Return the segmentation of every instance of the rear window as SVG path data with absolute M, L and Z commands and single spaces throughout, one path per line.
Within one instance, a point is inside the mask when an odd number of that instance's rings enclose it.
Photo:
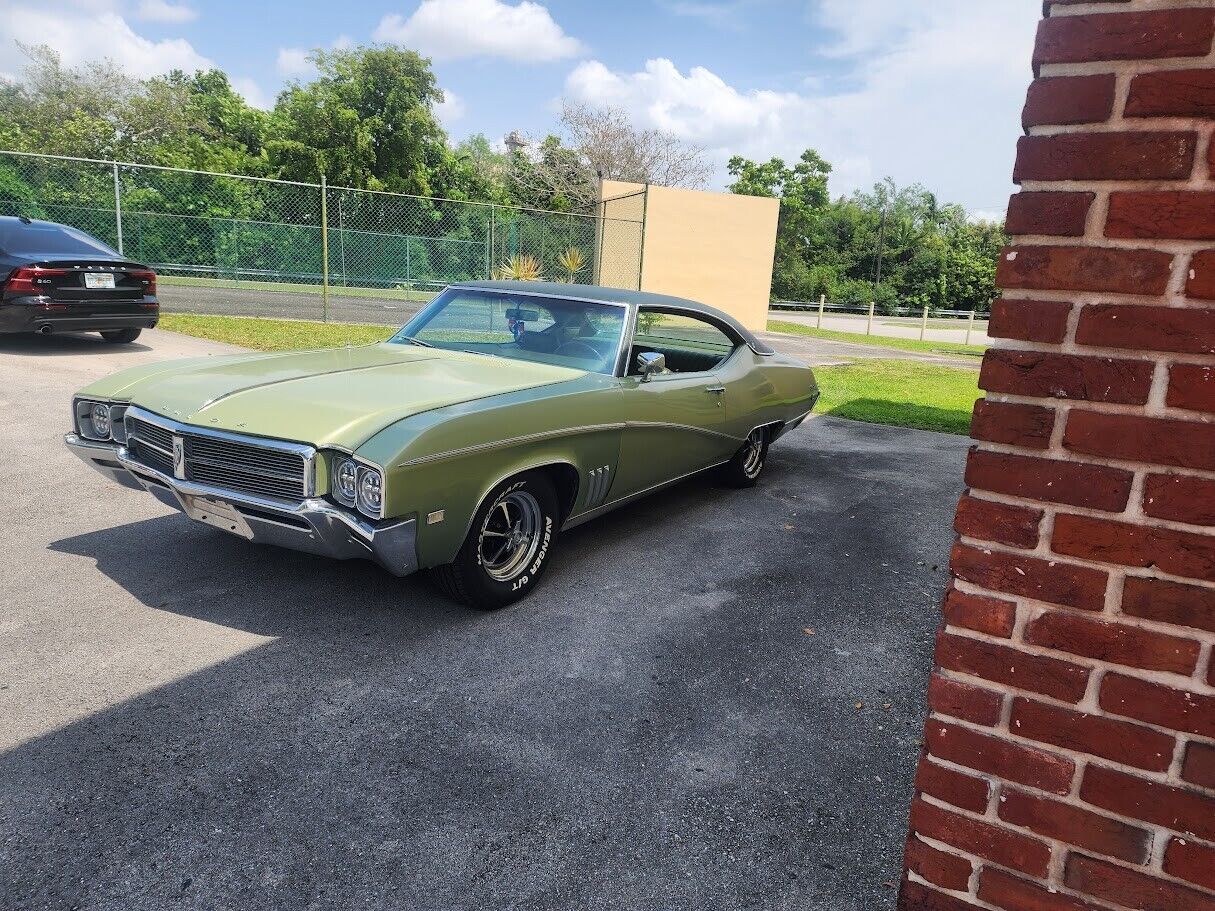
M 66 226 L 42 223 L 25 224 L 19 221 L 0 222 L 0 250 L 12 255 L 38 257 L 66 255 L 117 256 L 117 252 L 100 241 L 77 229 Z

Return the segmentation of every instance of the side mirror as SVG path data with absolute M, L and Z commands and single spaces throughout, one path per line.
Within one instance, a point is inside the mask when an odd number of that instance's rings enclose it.
M 662 373 L 666 368 L 664 354 L 652 352 L 640 352 L 636 358 L 636 363 L 640 371 L 641 382 L 648 382 L 656 374 Z

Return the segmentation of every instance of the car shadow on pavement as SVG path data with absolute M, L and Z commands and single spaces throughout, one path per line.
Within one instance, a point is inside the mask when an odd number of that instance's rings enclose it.
M 511 609 L 486 614 L 451 605 L 421 579 L 395 579 L 369 563 L 337 562 L 249 544 L 172 515 L 65 538 L 51 549 L 89 560 L 140 603 L 106 613 L 106 622 L 128 626 L 160 652 L 190 648 L 190 618 L 274 638 L 0 754 L 0 908 L 219 908 L 602 909 L 733 908 L 871 911 L 893 907 L 942 577 L 933 564 L 945 555 L 964 444 L 935 433 L 914 435 L 828 419 L 775 452 L 759 489 L 733 492 L 696 478 L 569 533 L 543 585 Z M 152 624 L 156 611 L 174 613 L 173 623 Z
M 95 354 L 99 355 L 128 353 L 151 350 L 146 346 L 136 342 L 117 344 L 107 342 L 95 333 L 71 332 L 66 333 L 40 334 L 36 333 L 0 334 L 0 354 L 35 357 Z

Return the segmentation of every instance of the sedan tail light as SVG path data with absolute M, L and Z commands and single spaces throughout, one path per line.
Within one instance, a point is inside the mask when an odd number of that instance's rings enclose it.
M 155 296 L 157 291 L 157 276 L 154 271 L 147 269 L 133 269 L 126 272 L 132 278 L 143 282 L 145 286 L 144 293 L 149 296 Z
M 15 269 L 10 275 L 4 287 L 6 292 L 21 294 L 38 294 L 49 289 L 53 278 L 65 276 L 68 270 L 35 266 L 27 266 Z

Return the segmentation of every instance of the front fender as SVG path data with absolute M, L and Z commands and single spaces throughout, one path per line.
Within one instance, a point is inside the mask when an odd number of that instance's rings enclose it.
M 619 460 L 622 429 L 622 398 L 617 384 L 609 377 L 589 377 L 540 394 L 530 390 L 440 409 L 401 421 L 360 447 L 358 454 L 385 467 L 386 513 L 387 517 L 418 516 L 417 550 L 421 568 L 449 563 L 456 555 L 467 534 L 478 506 L 500 482 L 536 467 L 563 466 L 578 480 L 571 510 L 576 513 L 599 504 L 606 497 Z

